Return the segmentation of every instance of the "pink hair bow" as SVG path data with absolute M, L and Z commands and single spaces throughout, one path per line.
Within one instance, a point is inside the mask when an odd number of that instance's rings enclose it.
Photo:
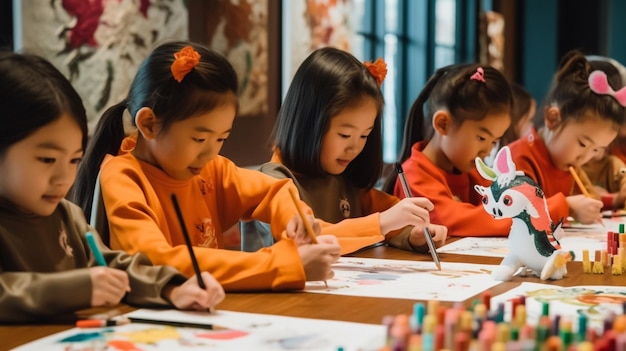
M 476 72 L 470 76 L 470 80 L 476 80 L 481 82 L 486 83 L 486 81 L 484 77 L 484 71 L 482 67 L 478 67 L 476 70 Z
M 601 95 L 608 95 L 613 97 L 622 107 L 626 107 L 626 87 L 624 87 L 617 92 L 609 85 L 607 76 L 604 72 L 599 70 L 594 70 L 589 76 L 588 80 L 590 88 L 594 93 Z

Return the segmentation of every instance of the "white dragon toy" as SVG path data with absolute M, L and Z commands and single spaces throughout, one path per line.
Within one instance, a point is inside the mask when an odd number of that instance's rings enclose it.
M 553 279 L 561 279 L 567 274 L 566 263 L 574 259 L 574 253 L 561 248 L 556 236 L 560 231 L 561 220 L 558 225 L 554 225 L 549 214 L 543 190 L 530 178 L 520 171 L 516 171 L 509 148 L 505 146 L 496 155 L 493 169 L 489 167 L 479 158 L 475 159 L 476 167 L 482 177 L 493 182 L 489 188 L 475 184 L 474 188 L 482 197 L 482 203 L 486 211 L 496 219 L 512 218 L 512 224 L 508 238 L 509 251 L 500 264 L 492 273 L 494 279 L 502 281 L 508 281 L 523 267 L 522 274 L 529 269 L 542 280 Z

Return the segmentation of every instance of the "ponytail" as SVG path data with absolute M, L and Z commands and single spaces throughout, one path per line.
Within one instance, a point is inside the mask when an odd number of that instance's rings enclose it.
M 413 104 L 406 120 L 402 145 L 399 158 L 400 164 L 410 157 L 412 145 L 417 142 L 425 140 L 431 136 L 431 130 L 424 114 L 424 106 L 428 100 L 434 88 L 437 84 L 442 76 L 446 74 L 447 70 L 445 67 L 436 71 L 434 75 L 430 78 Z
M 509 113 L 513 102 L 511 88 L 503 74 L 492 67 L 475 64 L 448 65 L 439 69 L 431 76 L 412 106 L 406 121 L 401 149 L 399 153 L 398 161 L 402 163 L 410 157 L 412 148 L 415 143 L 431 139 L 433 132 L 430 120 L 438 110 L 445 109 L 451 114 L 456 123 L 461 124 L 467 120 L 481 120 L 489 114 L 497 111 Z M 389 177 L 383 187 L 384 191 L 391 193 L 395 184 L 395 177 Z M 474 78 L 478 71 L 482 74 L 478 78 Z
M 126 100 L 123 101 L 107 109 L 97 124 L 96 129 L 86 149 L 85 156 L 79 166 L 75 183 L 70 194 L 70 200 L 79 205 L 84 211 L 86 218 L 90 218 L 92 210 L 92 203 L 95 185 L 101 164 L 107 154 L 117 155 L 120 146 L 125 136 L 124 125 L 122 117 L 127 104 Z
M 424 106 L 430 97 L 431 93 L 439 80 L 447 71 L 445 67 L 436 71 L 429 79 L 417 98 L 412 105 L 408 116 L 405 122 L 402 145 L 399 154 L 398 161 L 401 165 L 410 156 L 412 146 L 416 143 L 431 137 L 432 131 L 426 120 L 424 113 Z M 397 177 L 395 171 L 391 171 L 383 185 L 382 190 L 390 194 L 394 194 L 394 189 Z

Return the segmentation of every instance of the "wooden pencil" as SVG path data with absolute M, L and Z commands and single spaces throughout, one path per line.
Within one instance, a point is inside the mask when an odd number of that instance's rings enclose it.
M 318 243 L 316 237 L 315 233 L 311 225 L 307 220 L 305 215 L 299 203 L 299 198 L 295 192 L 294 188 L 290 188 L 289 191 L 290 194 L 294 204 L 303 223 L 305 227 L 307 233 L 311 241 L 311 243 L 316 244 Z
M 585 197 L 591 198 L 592 196 L 584 186 L 581 179 L 580 178 L 576 172 L 573 166 L 569 166 L 569 170 L 573 178 L 577 185 L 578 186 Z M 602 219 L 600 219 L 599 222 L 603 227 L 605 227 L 604 223 Z

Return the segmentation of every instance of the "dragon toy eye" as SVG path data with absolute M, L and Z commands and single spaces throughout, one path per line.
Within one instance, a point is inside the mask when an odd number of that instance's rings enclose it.
M 487 195 L 483 195 L 481 200 L 483 204 L 487 205 L 486 204 L 488 203 L 489 199 Z
M 511 196 L 509 195 L 505 195 L 503 199 L 503 201 L 504 205 L 509 206 L 511 206 L 513 204 L 513 200 Z

